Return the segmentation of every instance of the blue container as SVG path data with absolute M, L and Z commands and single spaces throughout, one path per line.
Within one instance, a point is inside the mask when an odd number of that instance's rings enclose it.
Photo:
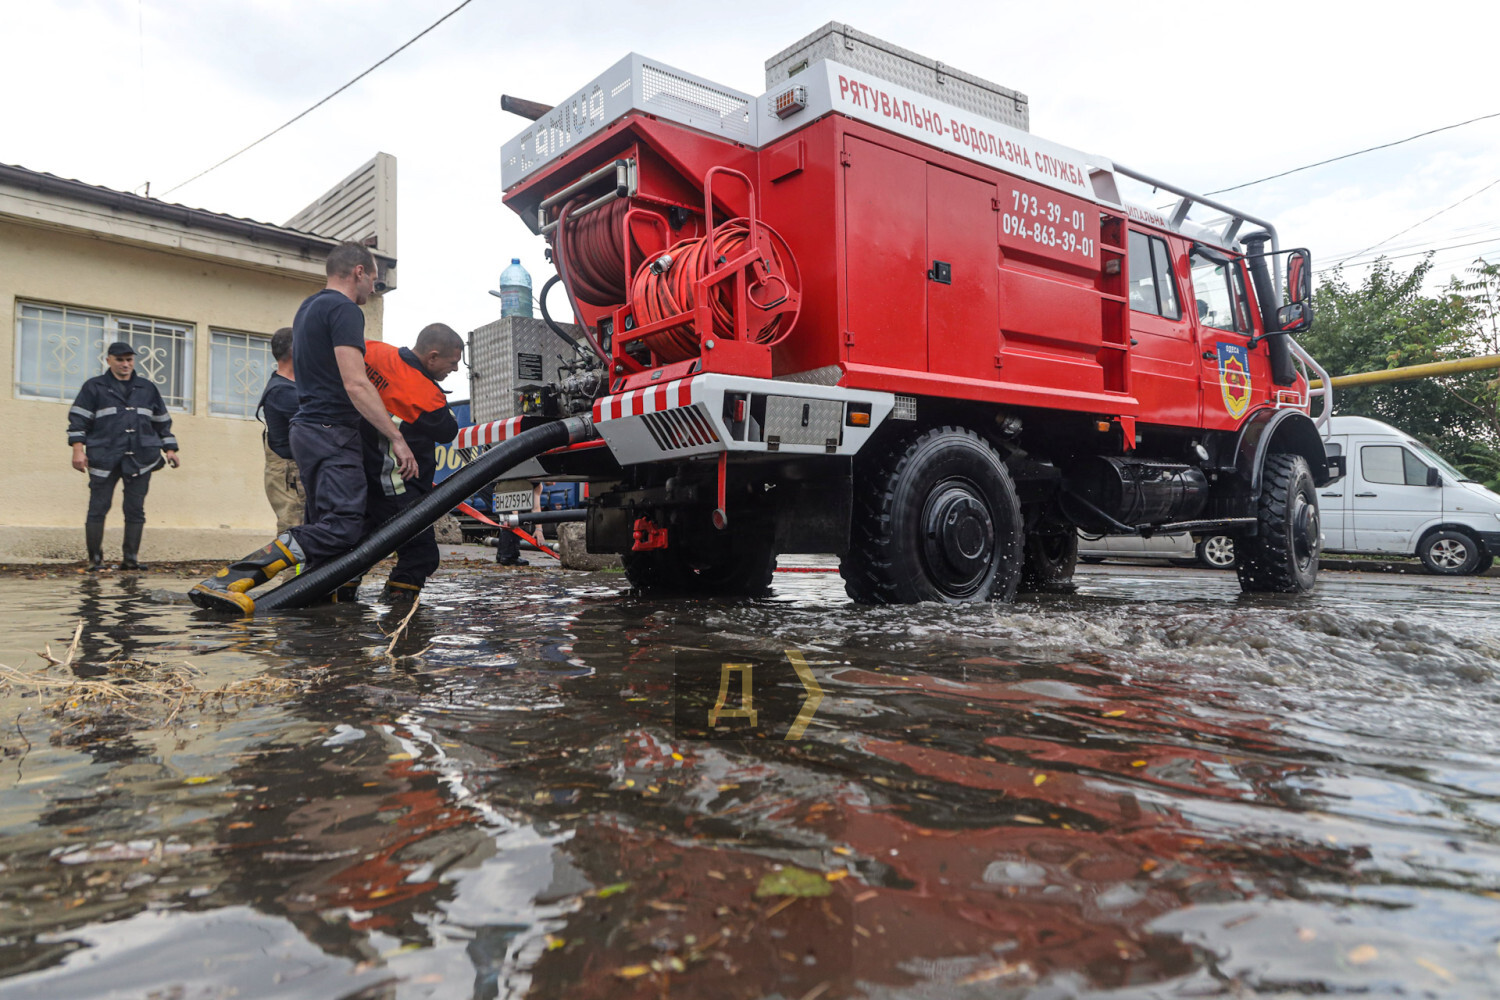
M 582 505 L 580 484 L 576 482 L 548 482 L 543 484 L 539 509 L 544 511 L 573 509 Z
M 521 265 L 518 258 L 513 258 L 510 265 L 501 272 L 500 280 L 501 317 L 519 316 L 529 318 L 533 317 L 532 286 L 531 276 Z

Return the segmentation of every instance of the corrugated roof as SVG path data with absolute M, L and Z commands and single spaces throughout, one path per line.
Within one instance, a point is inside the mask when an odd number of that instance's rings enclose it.
M 14 165 L 0 164 L 0 185 L 66 196 L 119 211 L 174 222 L 185 227 L 242 237 L 253 241 L 305 252 L 324 253 L 339 242 L 332 238 L 287 227 L 192 207 L 63 177 Z M 375 256 L 394 263 L 394 258 L 373 249 Z

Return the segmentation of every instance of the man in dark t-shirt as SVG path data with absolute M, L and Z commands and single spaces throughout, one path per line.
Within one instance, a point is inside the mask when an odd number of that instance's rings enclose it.
M 271 339 L 271 353 L 278 367 L 269 377 L 257 406 L 256 415 L 264 424 L 263 442 L 265 454 L 264 488 L 269 502 L 276 516 L 278 534 L 304 522 L 305 499 L 289 441 L 290 422 L 299 406 L 293 363 L 291 326 L 278 329 Z
M 291 423 L 289 439 L 306 497 L 306 522 L 279 534 L 274 541 L 193 587 L 188 596 L 202 608 L 250 615 L 255 603 L 247 592 L 295 564 L 324 562 L 353 548 L 361 539 L 367 494 L 361 454 L 360 424 L 364 421 L 389 442 L 397 473 L 406 479 L 416 475 L 417 465 L 411 451 L 365 374 L 363 306 L 375 291 L 376 264 L 368 248 L 356 243 L 343 243 L 331 253 L 326 264 L 327 286 L 301 303 L 294 320 L 292 353 L 295 360 L 299 408 Z

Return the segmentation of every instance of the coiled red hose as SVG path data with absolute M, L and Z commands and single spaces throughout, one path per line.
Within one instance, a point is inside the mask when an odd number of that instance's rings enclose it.
M 632 281 L 630 300 L 637 324 L 643 326 L 695 309 L 695 284 L 720 265 L 744 252 L 751 237 L 750 222 L 738 217 L 718 226 L 710 236 L 684 240 L 672 246 L 665 256 L 646 261 L 637 270 Z M 751 265 L 758 273 L 752 279 L 751 304 L 769 308 L 772 299 L 795 291 L 795 263 L 785 241 L 768 225 L 757 221 L 769 254 L 768 266 Z M 643 341 L 662 363 L 696 358 L 700 352 L 699 335 L 690 321 L 644 337 Z M 713 337 L 735 338 L 735 282 L 725 281 L 714 285 L 710 304 Z M 766 345 L 776 344 L 789 332 L 796 315 L 782 312 L 771 315 L 763 324 L 749 331 L 749 341 Z
M 589 200 L 587 196 L 581 195 L 564 204 L 561 215 L 566 218 L 566 226 L 558 226 L 557 249 L 568 276 L 570 289 L 579 300 L 596 307 L 623 305 L 626 299 L 625 263 L 621 241 L 622 220 L 629 207 L 628 201 L 620 200 L 575 219 L 570 217 L 572 212 Z M 637 257 L 642 251 L 632 237 L 633 251 Z

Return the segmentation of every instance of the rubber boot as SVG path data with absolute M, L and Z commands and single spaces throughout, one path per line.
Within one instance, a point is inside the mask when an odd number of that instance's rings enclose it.
M 422 585 L 404 582 L 388 580 L 382 592 L 382 600 L 388 603 L 416 600 L 422 589 Z
M 351 603 L 358 600 L 358 589 L 364 577 L 360 576 L 339 586 L 328 598 L 333 603 Z
M 249 596 L 248 591 L 267 582 L 287 567 L 303 562 L 304 555 L 291 532 L 284 532 L 268 545 L 225 567 L 212 577 L 192 587 L 188 595 L 195 605 L 206 610 L 246 615 L 254 614 L 254 600 Z
M 87 521 L 85 525 L 86 545 L 88 555 L 87 572 L 97 572 L 103 568 L 103 548 L 104 522 Z
M 497 565 L 516 566 L 529 565 L 527 561 L 520 557 L 519 538 L 512 532 L 508 530 L 501 530 L 496 541 L 496 561 Z
M 147 566 L 139 562 L 137 556 L 144 527 L 144 523 L 133 523 L 127 522 L 124 526 L 124 535 L 122 547 L 122 560 L 118 568 L 123 571 L 134 571 L 143 572 L 147 570 Z

